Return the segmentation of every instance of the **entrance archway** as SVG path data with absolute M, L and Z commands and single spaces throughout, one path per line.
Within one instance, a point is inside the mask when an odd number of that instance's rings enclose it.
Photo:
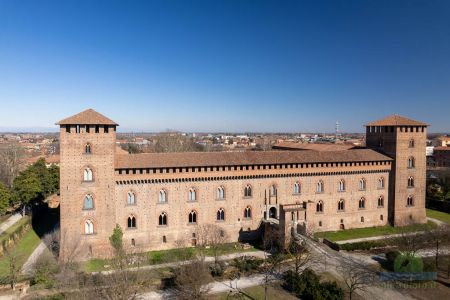
M 271 207 L 269 210 L 269 218 L 276 218 L 277 216 L 277 211 L 275 207 Z

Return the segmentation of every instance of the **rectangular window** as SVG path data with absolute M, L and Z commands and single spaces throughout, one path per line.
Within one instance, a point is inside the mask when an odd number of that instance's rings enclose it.
M 71 126 L 70 125 L 66 125 L 65 127 L 66 129 L 66 133 L 70 133 Z
M 104 133 L 109 133 L 109 127 L 108 126 L 104 126 Z

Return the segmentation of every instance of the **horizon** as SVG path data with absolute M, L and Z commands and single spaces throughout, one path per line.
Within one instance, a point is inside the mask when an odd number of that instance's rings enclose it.
M 178 1 L 126 2 L 114 1 L 78 1 L 74 3 L 47 1 L 0 2 L 0 81 L 2 85 L 0 92 L 0 128 L 43 128 L 51 129 L 56 121 L 91 107 L 125 125 L 124 131 L 164 132 L 169 127 L 185 132 L 332 132 L 336 121 L 341 122 L 341 132 L 364 132 L 364 123 L 392 114 L 399 114 L 431 124 L 430 132 L 450 132 L 447 113 L 450 109 L 450 37 L 448 33 L 450 26 L 450 2 L 406 1 L 325 1 L 321 2 L 293 1 L 280 2 L 199 1 Z

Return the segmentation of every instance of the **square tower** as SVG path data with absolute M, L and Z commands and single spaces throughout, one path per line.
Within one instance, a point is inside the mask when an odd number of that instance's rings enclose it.
M 109 250 L 108 238 L 111 234 L 115 225 L 114 176 L 115 151 L 116 143 L 116 128 L 118 124 L 93 110 L 89 109 L 78 114 L 62 120 L 56 124 L 60 126 L 60 222 L 61 239 L 60 256 L 63 260 L 78 258 L 76 259 L 84 259 Z
M 426 139 L 427 135 L 426 131 L 428 124 L 410 119 L 397 115 L 392 115 L 383 119 L 366 124 L 366 147 L 370 148 L 385 154 L 394 159 L 390 175 L 388 204 L 389 222 L 395 226 L 403 226 L 412 223 L 426 223 L 425 199 L 426 185 Z

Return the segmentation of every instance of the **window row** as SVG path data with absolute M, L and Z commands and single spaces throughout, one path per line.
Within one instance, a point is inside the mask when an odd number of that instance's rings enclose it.
M 346 206 L 345 201 L 344 199 L 340 199 L 337 204 L 337 210 L 340 211 L 344 211 Z M 322 200 L 319 200 L 316 205 L 316 212 L 323 212 L 324 208 L 324 204 Z M 361 209 L 365 209 L 366 205 L 366 199 L 363 197 L 361 197 L 358 202 L 358 208 Z M 384 198 L 383 196 L 379 196 L 377 200 L 377 207 L 382 208 L 380 207 L 384 207 Z

